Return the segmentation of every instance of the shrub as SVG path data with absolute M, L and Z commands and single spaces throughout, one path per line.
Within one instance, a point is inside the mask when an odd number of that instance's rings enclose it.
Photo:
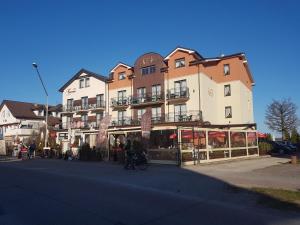
M 259 142 L 259 153 L 260 155 L 264 155 L 271 154 L 271 152 L 273 148 L 273 147 L 270 143 L 264 142 Z

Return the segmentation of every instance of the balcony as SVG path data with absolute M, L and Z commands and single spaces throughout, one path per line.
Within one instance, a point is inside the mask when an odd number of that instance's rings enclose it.
M 79 121 L 78 122 L 62 123 L 60 127 L 62 129 L 89 129 L 93 130 L 93 129 L 97 130 L 99 128 L 99 124 L 101 124 L 96 122 L 96 121 L 91 122 Z
M 92 112 L 104 111 L 106 107 L 105 101 L 97 101 L 96 104 L 90 104 L 89 107 Z
M 75 110 L 74 106 L 70 105 L 64 105 L 62 109 L 62 113 L 65 114 L 73 114 Z
M 90 109 L 90 105 L 86 104 L 85 105 L 75 106 L 75 110 L 77 114 L 83 114 L 88 113 L 89 109 Z
M 112 118 L 111 120 L 111 124 L 109 125 L 114 126 L 140 126 L 140 120 L 134 120 L 129 117 L 125 117 L 121 118 Z
M 131 105 L 132 109 L 134 107 L 148 106 L 152 105 L 163 104 L 164 102 L 164 95 L 163 93 L 157 94 L 153 95 L 155 94 L 148 93 L 150 94 L 146 94 L 143 96 L 132 96 L 131 99 Z
M 111 98 L 111 107 L 115 109 L 115 110 L 124 109 L 128 107 L 129 103 L 129 99 L 126 97 L 122 97 L 124 98 Z
M 188 100 L 189 98 L 189 89 L 186 87 L 182 88 L 178 88 L 168 89 L 166 97 L 167 97 L 167 101 L 172 104 L 173 103 L 184 102 Z
M 198 121 L 202 121 L 202 113 L 197 110 L 193 110 L 184 112 L 176 113 L 172 113 L 166 114 L 165 121 L 166 122 L 185 122 Z

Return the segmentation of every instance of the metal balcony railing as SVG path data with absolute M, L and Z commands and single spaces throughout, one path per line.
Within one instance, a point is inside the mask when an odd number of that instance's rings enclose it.
M 89 107 L 91 109 L 102 109 L 106 107 L 105 101 L 98 101 L 94 104 L 90 104 Z
M 111 106 L 113 107 L 124 106 L 128 106 L 130 101 L 129 102 L 129 98 L 125 97 L 121 98 L 111 98 Z
M 64 129 L 70 129 L 68 128 L 75 129 L 97 129 L 99 128 L 100 120 L 99 122 L 93 121 L 94 122 L 81 121 L 77 121 L 79 122 L 62 123 L 59 127 L 59 128 Z
M 178 99 L 185 98 L 189 98 L 189 88 L 187 87 L 184 87 L 180 88 L 176 88 L 168 89 L 167 92 L 167 100 Z
M 141 96 L 131 96 L 131 102 L 130 100 L 131 105 L 136 105 L 148 103 L 152 103 L 161 102 L 163 99 L 164 101 L 164 93 L 146 93 L 145 95 Z
M 166 114 L 165 121 L 168 122 L 182 122 L 197 121 L 201 121 L 202 119 L 202 112 L 200 112 L 197 110 L 190 110 L 192 111 L 187 111 L 178 113 L 174 112 L 170 112 L 169 114 Z

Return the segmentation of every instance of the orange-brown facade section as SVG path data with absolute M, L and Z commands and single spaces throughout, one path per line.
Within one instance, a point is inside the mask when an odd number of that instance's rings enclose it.
M 109 85 L 109 90 L 117 89 L 125 87 L 131 86 L 131 80 L 128 76 L 132 75 L 132 70 L 122 65 L 120 65 L 114 70 L 113 75 L 113 81 L 107 85 Z M 119 79 L 119 74 L 121 73 L 125 73 L 125 79 Z
M 246 86 L 252 91 L 252 85 L 251 76 L 248 72 L 244 64 L 244 58 L 236 56 L 231 58 L 219 60 L 219 61 L 204 62 L 200 64 L 196 65 L 189 66 L 189 63 L 195 61 L 196 57 L 192 54 L 179 50 L 169 57 L 168 64 L 168 70 L 165 77 L 168 79 L 178 78 L 193 74 L 197 74 L 198 72 L 206 74 L 208 76 L 217 83 L 229 82 L 232 81 L 239 80 Z M 175 68 L 175 60 L 185 58 L 185 67 Z M 230 74 L 225 76 L 224 73 L 224 64 L 228 64 L 230 69 Z

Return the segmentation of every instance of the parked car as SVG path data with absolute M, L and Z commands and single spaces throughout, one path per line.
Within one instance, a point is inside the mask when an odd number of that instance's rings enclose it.
M 283 143 L 278 141 L 274 141 L 276 142 L 271 142 L 271 143 L 273 147 L 272 153 L 273 151 L 273 153 L 286 154 L 290 154 L 294 153 L 296 149 L 294 149 Z

